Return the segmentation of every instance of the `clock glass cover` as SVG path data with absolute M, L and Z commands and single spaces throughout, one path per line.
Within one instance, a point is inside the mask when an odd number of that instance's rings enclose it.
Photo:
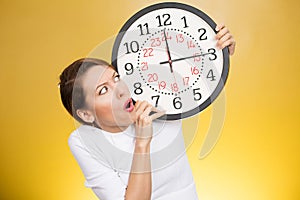
M 154 106 L 166 110 L 166 114 L 163 119 L 171 120 L 185 118 L 198 113 L 204 109 L 212 103 L 221 91 L 227 79 L 229 68 L 229 56 L 227 47 L 222 50 L 216 48 L 215 29 L 216 25 L 214 21 L 203 12 L 195 8 L 185 4 L 177 3 L 160 3 L 145 8 L 134 15 L 127 21 L 121 29 L 115 41 L 112 56 L 112 64 L 129 87 L 133 100 L 146 100 Z

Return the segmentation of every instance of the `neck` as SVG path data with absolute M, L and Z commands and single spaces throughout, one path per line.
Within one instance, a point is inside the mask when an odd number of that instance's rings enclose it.
M 101 127 L 97 127 L 105 131 L 112 133 L 117 133 L 121 132 L 125 130 L 129 127 L 129 125 L 127 126 L 103 126 L 100 128 Z

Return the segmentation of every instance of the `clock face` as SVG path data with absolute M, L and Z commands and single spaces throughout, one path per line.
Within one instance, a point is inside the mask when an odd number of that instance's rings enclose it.
M 196 114 L 211 104 L 221 91 L 227 79 L 229 67 L 229 57 L 227 48 L 220 50 L 216 48 L 215 30 L 216 24 L 203 12 L 193 7 L 179 3 L 160 3 L 145 8 L 134 15 L 125 23 L 117 37 L 113 47 L 112 64 L 127 84 L 134 100 L 146 100 L 154 106 L 166 110 L 166 114 L 165 119 L 172 120 L 188 117 Z

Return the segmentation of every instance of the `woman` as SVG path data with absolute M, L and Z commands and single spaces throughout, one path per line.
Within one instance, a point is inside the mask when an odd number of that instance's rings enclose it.
M 72 152 L 83 172 L 86 179 L 85 185 L 91 188 L 101 200 L 148 200 L 152 199 L 165 200 L 185 199 L 192 200 L 198 199 L 192 175 L 185 152 L 180 121 L 164 122 L 154 120 L 163 115 L 163 111 L 158 110 L 145 101 L 138 101 L 133 105 L 129 90 L 112 66 L 102 60 L 90 58 L 85 58 L 76 61 L 66 68 L 60 76 L 60 91 L 63 104 L 69 113 L 82 125 L 71 134 L 68 141 Z M 224 24 L 216 27 L 218 33 L 216 37 L 217 41 L 217 47 L 221 49 L 228 45 L 231 56 L 235 51 L 235 41 Z

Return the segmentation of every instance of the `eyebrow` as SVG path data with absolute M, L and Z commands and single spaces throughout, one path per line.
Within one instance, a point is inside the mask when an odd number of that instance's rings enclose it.
M 95 91 L 97 91 L 97 89 L 103 85 L 104 85 L 108 82 L 104 82 L 100 84 L 96 87 Z M 113 79 L 114 77 L 114 76 L 118 73 L 114 72 L 112 76 Z

